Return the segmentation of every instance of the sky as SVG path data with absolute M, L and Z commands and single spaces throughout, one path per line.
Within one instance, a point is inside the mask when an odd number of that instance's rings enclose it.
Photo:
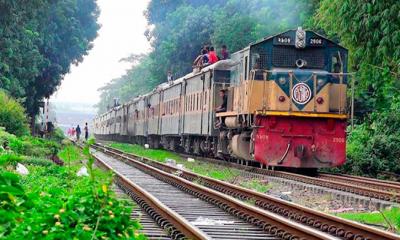
M 124 62 L 119 62 L 119 60 L 132 54 L 145 53 L 150 51 L 150 45 L 144 35 L 146 29 L 147 23 L 143 13 L 148 4 L 149 0 L 97 0 L 101 12 L 98 21 L 101 25 L 98 36 L 94 41 L 94 45 L 82 62 L 77 66 L 72 65 L 70 73 L 65 76 L 57 92 L 51 97 L 50 101 L 60 102 L 83 103 L 96 104 L 99 100 L 99 93 L 97 90 L 111 80 L 124 74 L 131 64 Z

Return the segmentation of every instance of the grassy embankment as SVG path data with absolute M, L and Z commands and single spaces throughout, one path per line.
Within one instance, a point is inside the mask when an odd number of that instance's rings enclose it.
M 362 223 L 379 226 L 381 226 L 386 229 L 389 229 L 390 231 L 400 233 L 400 208 L 394 207 L 393 208 L 386 210 L 381 211 L 383 212 L 363 213 L 341 213 L 337 214 L 337 216 Z
M 165 163 L 167 159 L 173 159 L 178 164 L 182 164 L 185 169 L 201 175 L 232 183 L 261 192 L 265 193 L 271 188 L 270 184 L 261 181 L 257 179 L 249 179 L 241 177 L 238 169 L 210 163 L 198 161 L 190 162 L 175 153 L 159 149 L 146 149 L 140 145 L 136 145 L 123 143 L 110 143 L 109 146 L 113 147 L 120 150 L 140 156 L 152 159 L 161 162 Z
M 19 138 L 9 134 L 0 129 L 0 146 L 9 145 L 5 148 L 0 148 L 0 217 L 0 239 L 144 239 L 143 235 L 139 234 L 138 230 L 140 226 L 138 222 L 131 219 L 130 214 L 132 207 L 127 201 L 118 200 L 110 189 L 112 174 L 91 167 L 93 160 L 81 150 L 67 142 L 59 143 L 52 141 L 29 137 L 23 137 Z M 30 172 L 26 175 L 17 174 L 16 167 L 18 163 L 23 164 Z M 57 165 L 48 158 L 56 153 L 61 160 L 57 162 L 63 166 Z M 87 176 L 77 176 L 77 172 L 85 166 L 87 170 Z

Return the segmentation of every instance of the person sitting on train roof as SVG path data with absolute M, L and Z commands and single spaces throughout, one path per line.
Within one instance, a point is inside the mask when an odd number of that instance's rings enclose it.
M 209 57 L 208 52 L 205 48 L 203 51 L 202 49 L 202 62 L 203 66 L 209 63 Z
M 168 71 L 167 75 L 167 79 L 168 83 L 172 83 L 173 81 L 173 76 L 171 71 Z
M 221 57 L 220 60 L 227 60 L 229 57 L 229 51 L 228 53 L 227 47 L 226 45 L 222 45 L 221 53 Z
M 193 67 L 195 71 L 200 71 L 202 67 L 203 67 L 208 64 L 208 59 L 209 61 L 207 54 L 207 50 L 203 49 L 201 50 L 201 54 L 197 57 L 193 63 Z
M 221 96 L 222 104 L 215 109 L 216 114 L 217 113 L 222 112 L 226 112 L 227 110 L 227 99 L 226 90 L 222 89 L 219 92 L 219 93 L 220 98 Z
M 210 50 L 208 53 L 209 63 L 212 64 L 216 63 L 218 60 L 218 58 L 215 51 L 214 50 L 214 46 L 213 48 L 211 45 Z

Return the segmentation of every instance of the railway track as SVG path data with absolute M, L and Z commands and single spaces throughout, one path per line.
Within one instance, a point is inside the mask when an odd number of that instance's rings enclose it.
M 400 184 L 399 182 L 387 181 L 356 176 L 337 174 L 333 174 L 321 173 L 317 176 L 322 179 L 329 180 L 337 181 L 347 183 L 351 182 L 351 184 L 375 189 L 393 193 L 400 193 Z
M 142 233 L 150 240 L 168 240 L 172 239 L 168 234 L 168 233 L 161 228 L 151 217 L 151 216 L 146 213 L 144 209 L 138 207 L 134 209 L 133 209 L 131 214 L 131 218 L 139 220 L 142 227 L 140 231 Z M 113 185 L 113 189 L 119 198 L 123 198 L 129 200 L 127 201 L 132 201 L 132 200 L 129 195 L 126 194 L 123 189 L 115 185 Z
M 223 161 L 211 158 L 195 157 L 198 159 L 214 163 L 228 166 L 244 170 L 251 173 L 259 174 L 268 176 L 281 178 L 304 183 L 351 193 L 369 198 L 382 200 L 387 202 L 400 203 L 400 183 L 398 182 L 380 180 L 357 176 L 328 174 L 323 173 L 316 177 L 312 177 L 299 174 L 281 171 L 276 171 L 249 166 L 231 162 Z M 185 154 L 182 156 L 189 156 Z
M 101 152 L 95 151 L 93 155 L 99 165 L 114 172 L 117 185 L 121 187 L 141 205 L 146 205 L 149 212 L 165 226 L 175 239 L 187 238 L 192 239 L 272 239 L 305 239 L 309 240 L 320 239 L 337 239 L 327 234 L 287 219 L 276 214 L 271 213 L 242 202 L 226 195 L 176 176 L 132 159 L 129 160 L 129 164 Z M 211 219 L 211 225 L 207 219 Z
M 148 159 L 125 153 L 119 150 L 97 144 L 92 147 L 121 160 L 129 164 L 133 164 L 139 160 L 143 163 L 150 165 L 155 168 L 163 171 L 169 173 L 177 174 L 184 179 L 197 183 L 220 192 L 231 196 L 243 201 L 247 201 L 252 203 L 256 206 L 260 208 L 279 215 L 287 219 L 293 220 L 300 224 L 305 225 L 318 231 L 326 233 L 335 238 L 352 240 L 375 239 L 400 239 L 398 235 L 387 232 L 357 223 L 343 219 L 317 211 L 292 203 L 231 184 L 221 181 L 199 175 Z

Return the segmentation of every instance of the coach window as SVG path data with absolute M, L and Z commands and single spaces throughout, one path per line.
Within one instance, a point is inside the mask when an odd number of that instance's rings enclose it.
M 198 94 L 194 93 L 194 103 L 193 106 L 195 112 L 197 109 L 196 110 L 197 106 L 196 108 L 197 102 L 197 95 Z
M 177 106 L 176 100 L 175 98 L 174 103 L 174 110 L 173 112 L 175 115 Z
M 196 99 L 194 107 L 196 112 L 198 109 L 197 110 L 198 104 L 198 96 L 196 92 L 194 96 L 195 96 L 195 101 Z
M 187 111 L 187 96 L 185 96 L 185 106 L 184 107 L 186 113 Z
M 205 95 L 204 100 L 205 98 L 204 103 L 204 105 L 207 105 L 207 99 L 208 101 L 207 96 L 207 92 L 206 90 Z
M 199 106 L 200 100 L 199 93 L 196 93 L 196 111 L 199 111 Z
M 189 113 L 192 109 L 192 95 L 189 95 Z
M 197 111 L 198 97 L 196 92 L 194 95 L 195 99 L 194 110 Z
M 191 95 L 192 99 L 191 106 L 191 111 L 194 111 L 195 98 L 194 94 Z

